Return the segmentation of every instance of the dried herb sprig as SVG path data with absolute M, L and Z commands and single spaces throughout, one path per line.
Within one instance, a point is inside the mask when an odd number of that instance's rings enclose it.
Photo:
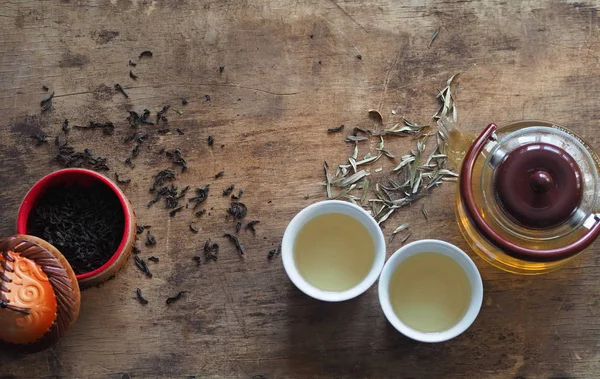
M 441 107 L 432 118 L 437 119 L 443 120 L 447 118 L 451 119 L 455 123 L 457 122 L 458 114 L 454 99 L 452 86 L 455 82 L 459 75 L 459 72 L 451 77 L 447 80 L 446 85 L 436 96 L 441 102 Z
M 422 125 L 403 119 L 402 123 L 395 124 L 392 128 L 377 130 L 354 130 L 353 136 L 363 133 L 362 137 L 377 136 L 380 140 L 375 153 L 367 153 L 362 159 L 358 158 L 358 139 L 350 138 L 346 140 L 354 143 L 353 153 L 348 159 L 348 164 L 340 164 L 333 175 L 326 161 L 323 165 L 327 198 L 332 199 L 343 199 L 365 207 L 380 224 L 386 221 L 397 209 L 410 204 L 427 195 L 428 191 L 446 181 L 454 181 L 458 178 L 456 173 L 446 168 L 446 157 L 443 133 L 425 134 L 428 125 Z M 454 118 L 458 114 L 453 100 L 452 87 L 456 80 L 456 75 L 447 80 L 447 86 L 437 95 L 443 103 L 435 118 L 441 119 Z M 416 139 L 416 149 L 403 156 L 398 157 L 385 148 L 385 136 L 412 137 Z M 371 173 L 368 167 L 379 160 L 383 155 L 391 159 L 400 159 L 392 171 L 397 177 L 387 176 L 387 182 L 369 179 Z M 425 155 L 427 140 L 432 135 L 436 136 L 436 148 L 429 156 Z M 378 111 L 370 110 L 369 117 L 378 123 L 383 123 L 383 119 Z M 374 172 L 381 172 L 382 168 L 376 168 Z M 369 198 L 371 194 L 375 194 L 375 198 Z M 410 233 L 403 239 L 405 240 L 410 237 Z

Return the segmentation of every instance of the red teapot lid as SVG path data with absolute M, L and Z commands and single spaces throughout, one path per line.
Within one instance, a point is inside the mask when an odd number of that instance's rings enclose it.
M 583 185 L 580 170 L 575 160 L 564 150 L 556 146 L 542 142 L 534 142 L 520 146 L 508 153 L 495 170 L 494 181 L 495 190 L 498 202 L 505 214 L 518 224 L 528 228 L 537 229 L 542 229 L 554 227 L 568 221 L 581 202 Z

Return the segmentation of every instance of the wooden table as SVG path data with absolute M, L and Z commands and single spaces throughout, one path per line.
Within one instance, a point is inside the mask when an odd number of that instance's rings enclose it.
M 524 2 L 402 1 L 216 1 L 150 0 L 42 1 L 5 1 L 0 9 L 0 206 L 0 236 L 13 234 L 18 205 L 27 190 L 42 176 L 60 167 L 51 161 L 56 151 L 52 141 L 66 118 L 73 125 L 110 121 L 116 124 L 114 136 L 104 136 L 100 130 L 71 130 L 68 141 L 77 149 L 92 148 L 95 154 L 108 157 L 110 169 L 133 181 L 124 187 L 136 209 L 140 224 L 151 224 L 159 243 L 153 248 L 142 247 L 141 257 L 159 256 L 160 262 L 151 266 L 155 276 L 148 280 L 130 261 L 114 280 L 83 292 L 81 316 L 69 335 L 48 351 L 12 360 L 0 359 L 0 377 L 174 377 L 279 378 L 420 378 L 597 377 L 600 372 L 600 243 L 563 270 L 539 277 L 521 277 L 497 271 L 470 252 L 484 278 L 484 304 L 478 319 L 466 333 L 447 343 L 421 345 L 395 332 L 382 315 L 375 287 L 355 300 L 333 305 L 315 301 L 300 293 L 287 279 L 279 256 L 269 261 L 266 253 L 278 245 L 288 221 L 302 208 L 324 198 L 322 163 L 341 164 L 352 150 L 341 134 L 327 135 L 325 129 L 341 125 L 370 127 L 366 109 L 380 109 L 388 126 L 404 117 L 427 124 L 437 108 L 435 93 L 453 73 L 461 72 L 457 101 L 461 127 L 475 132 L 491 121 L 501 124 L 520 119 L 547 119 L 569 126 L 599 149 L 600 41 L 596 8 L 581 2 L 548 3 L 538 0 Z M 171 218 L 162 204 L 146 208 L 152 176 L 160 169 L 172 167 L 168 159 L 156 153 L 162 148 L 181 148 L 190 168 L 176 180 L 178 185 L 212 185 L 207 214 L 197 219 L 198 235 L 187 230 L 194 217 L 189 210 Z M 420 204 L 400 210 L 386 223 L 386 237 L 400 223 L 411 222 L 412 240 L 437 237 L 467 249 L 455 223 L 452 199 L 456 188 L 450 182 L 420 201 L 428 208 L 429 222 L 422 217 Z M 167 112 L 170 134 L 154 135 L 144 143 L 133 169 L 122 163 L 134 145 L 122 141 L 132 131 L 125 119 L 129 110 L 159 110 L 166 103 L 184 113 Z M 242 260 L 221 236 L 234 227 L 224 219 L 229 199 L 219 194 L 229 183 L 243 189 L 250 219 L 260 219 L 256 235 L 240 232 L 248 253 Z M 218 261 L 196 266 L 192 259 L 209 237 L 222 244 Z M 56 92 L 52 110 L 41 115 L 42 84 Z M 415 146 L 408 137 L 387 142 L 390 149 L 401 156 Z M 50 135 L 50 143 L 37 148 L 29 135 L 41 132 Z M 144 307 L 135 300 L 135 288 L 141 288 L 151 303 Z M 181 290 L 188 291 L 180 301 L 167 307 L 165 299 Z M 388 256 L 402 245 L 398 238 L 388 244 Z M 115 82 L 123 85 L 130 98 L 112 90 Z M 143 50 L 152 50 L 153 57 L 137 59 Z M 215 147 L 207 146 L 208 135 L 215 137 Z M 432 32 L 441 30 L 429 48 Z M 222 179 L 213 178 L 221 170 L 226 171 Z M 140 78 L 130 79 L 130 69 Z

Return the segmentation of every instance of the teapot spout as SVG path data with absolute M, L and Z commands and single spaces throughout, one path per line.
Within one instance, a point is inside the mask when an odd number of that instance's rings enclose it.
M 443 122 L 439 119 L 437 123 L 440 133 L 445 143 L 445 152 L 450 162 L 456 169 L 460 169 L 464 158 L 471 145 L 475 141 L 476 135 L 462 131 L 457 125 L 455 121 L 448 119 Z

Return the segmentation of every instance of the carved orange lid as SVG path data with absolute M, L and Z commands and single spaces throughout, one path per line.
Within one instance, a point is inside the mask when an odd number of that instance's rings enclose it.
M 18 235 L 0 239 L 0 342 L 17 345 L 27 345 L 29 350 L 40 350 L 49 346 L 63 336 L 78 316 L 80 303 L 79 286 L 74 272 L 62 254 L 50 244 L 36 237 L 25 235 Z

